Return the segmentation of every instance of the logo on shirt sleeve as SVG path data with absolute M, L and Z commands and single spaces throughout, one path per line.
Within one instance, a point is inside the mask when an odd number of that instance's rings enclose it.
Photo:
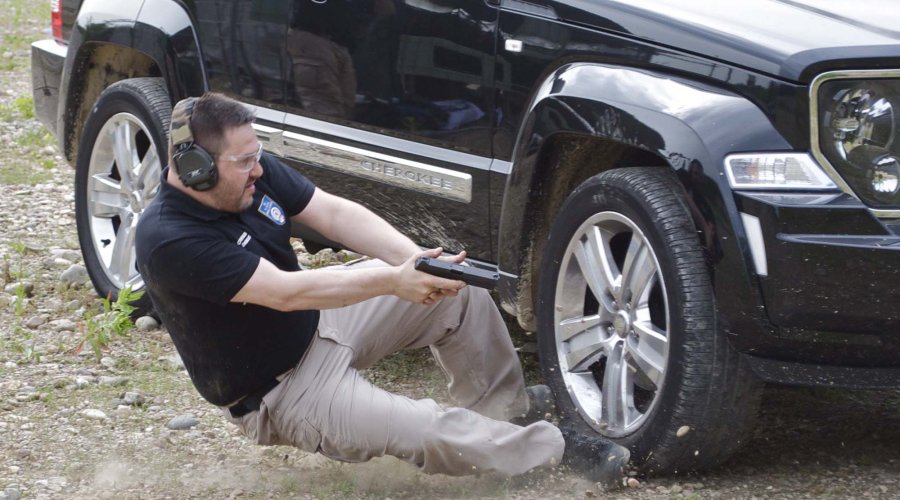
M 272 221 L 279 225 L 285 225 L 285 215 L 283 209 L 273 200 L 268 195 L 264 195 L 258 208 L 258 211 Z

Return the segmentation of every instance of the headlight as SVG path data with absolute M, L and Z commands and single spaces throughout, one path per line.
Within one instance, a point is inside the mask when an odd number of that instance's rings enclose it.
M 879 209 L 900 209 L 900 78 L 842 79 L 836 78 L 823 80 L 818 86 L 814 95 L 818 121 L 818 146 L 827 160 L 855 193 L 871 207 Z

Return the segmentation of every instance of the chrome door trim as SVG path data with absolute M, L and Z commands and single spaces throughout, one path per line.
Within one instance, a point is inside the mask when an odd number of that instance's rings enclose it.
M 472 175 L 458 171 L 348 145 L 293 131 L 286 131 L 283 127 L 295 127 L 319 133 L 351 139 L 363 143 L 378 144 L 397 151 L 404 151 L 414 146 L 418 152 L 439 161 L 481 170 L 490 170 L 492 160 L 485 157 L 412 142 L 401 139 L 252 105 L 247 105 L 255 111 L 259 122 L 252 124 L 258 139 L 266 151 L 279 156 L 334 171 L 459 202 L 470 203 L 472 198 Z
M 281 129 L 255 123 L 254 122 L 253 126 L 258 140 L 267 152 L 284 157 L 284 148 L 283 133 Z
M 459 165 L 478 170 L 490 170 L 491 158 L 475 154 L 437 146 L 362 129 L 288 113 L 285 117 L 284 124 L 284 130 L 296 130 L 315 135 L 327 137 L 339 137 L 349 142 L 360 144 L 376 144 L 384 150 L 397 151 L 416 151 L 419 157 L 427 158 L 432 161 L 453 165 Z
M 375 181 L 394 186 L 464 203 L 470 203 L 472 196 L 472 175 L 440 167 L 342 144 L 294 132 L 286 131 L 282 133 L 284 157 L 315 166 Z

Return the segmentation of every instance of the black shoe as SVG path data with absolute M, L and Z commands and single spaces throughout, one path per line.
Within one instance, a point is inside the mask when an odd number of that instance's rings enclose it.
M 526 426 L 538 421 L 551 419 L 555 414 L 555 401 L 554 396 L 550 388 L 545 385 L 534 385 L 526 388 L 526 392 L 529 400 L 529 410 L 525 413 L 517 417 L 510 419 L 510 422 L 521 426 Z
M 595 483 L 599 483 L 607 490 L 622 488 L 625 484 L 625 469 L 630 457 L 630 450 L 607 439 L 596 436 L 581 434 L 573 429 L 561 428 L 565 444 L 562 465 L 567 466 L 573 470 L 584 474 L 587 479 Z

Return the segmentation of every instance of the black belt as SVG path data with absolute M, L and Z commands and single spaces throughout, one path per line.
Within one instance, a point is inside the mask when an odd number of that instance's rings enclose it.
M 254 411 L 258 411 L 263 398 L 269 392 L 281 382 L 274 377 L 269 380 L 259 389 L 243 398 L 228 408 L 233 418 L 239 418 Z

